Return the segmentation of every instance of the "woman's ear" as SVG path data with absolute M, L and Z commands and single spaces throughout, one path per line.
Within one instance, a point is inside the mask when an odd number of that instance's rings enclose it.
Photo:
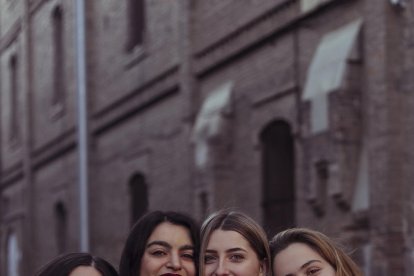
M 264 260 L 260 261 L 259 275 L 262 276 L 267 276 L 268 271 L 267 270 L 267 259 L 262 259 Z

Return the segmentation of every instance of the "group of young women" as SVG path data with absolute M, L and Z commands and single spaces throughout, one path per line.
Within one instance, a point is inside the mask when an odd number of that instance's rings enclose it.
M 243 213 L 235 211 L 221 210 L 208 217 L 203 223 L 200 231 L 194 220 L 186 215 L 174 212 L 155 211 L 143 216 L 133 227 L 126 242 L 121 258 L 119 269 L 119 276 L 212 276 L 216 275 L 259 276 L 362 276 L 361 271 L 348 255 L 328 237 L 319 232 L 303 228 L 292 228 L 276 234 L 269 243 L 264 230 L 252 219 Z M 35 276 L 118 276 L 116 270 L 106 261 L 86 253 L 72 253 L 57 257 L 41 269 Z

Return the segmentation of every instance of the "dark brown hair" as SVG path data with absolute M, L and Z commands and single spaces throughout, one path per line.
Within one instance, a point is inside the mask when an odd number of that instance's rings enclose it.
M 54 259 L 42 267 L 34 276 L 68 276 L 75 269 L 80 266 L 86 266 L 93 267 L 103 275 L 101 276 L 118 276 L 117 272 L 111 264 L 105 260 L 99 257 L 94 256 L 88 253 L 69 253 L 58 256 Z
M 194 259 L 196 270 L 198 266 L 199 238 L 199 227 L 191 217 L 177 212 L 172 212 L 154 211 L 145 215 L 135 223 L 128 237 L 122 253 L 119 269 L 120 276 L 139 276 L 141 266 L 141 262 L 149 237 L 158 225 L 164 222 L 168 222 L 172 224 L 185 227 L 188 231 L 194 247 L 194 253 L 195 259 Z

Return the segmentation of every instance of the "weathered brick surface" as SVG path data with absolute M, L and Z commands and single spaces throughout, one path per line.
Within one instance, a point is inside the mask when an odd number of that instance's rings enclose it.
M 307 14 L 300 14 L 300 1 L 229 0 L 193 1 L 187 6 L 179 1 L 146 0 L 146 29 L 144 45 L 133 53 L 126 52 L 127 30 L 126 1 L 107 0 L 103 1 L 87 1 L 87 53 L 90 142 L 90 179 L 89 194 L 91 251 L 117 264 L 130 226 L 130 208 L 128 183 L 136 172 L 144 175 L 148 188 L 148 210 L 162 209 L 189 212 L 201 220 L 204 207 L 209 211 L 223 207 L 238 207 L 264 225 L 261 132 L 273 121 L 282 120 L 290 126 L 294 147 L 295 217 L 297 225 L 313 227 L 341 240 L 356 250 L 354 256 L 363 265 L 367 275 L 411 275 L 413 243 L 412 201 L 413 197 L 413 115 L 413 25 L 412 2 L 404 9 L 394 8 L 386 1 L 331 1 Z M 6 241 L 9 231 L 15 231 L 23 244 L 22 267 L 31 272 L 57 254 L 55 205 L 61 201 L 67 209 L 67 251 L 77 251 L 79 242 L 78 171 L 76 136 L 75 22 L 73 1 L 30 1 L 38 7 L 30 13 L 30 29 L 15 24 L 24 18 L 24 0 L 0 0 L 1 179 L 0 194 L 0 276 L 5 276 Z M 358 18 L 363 19 L 360 41 L 361 61 L 348 66 L 344 88 L 329 95 L 329 130 L 318 135 L 311 135 L 309 128 L 311 105 L 301 99 L 309 67 L 322 36 Z M 204 101 L 213 90 L 229 80 L 233 83 L 230 114 L 224 116 L 228 127 L 209 141 L 212 159 L 210 166 L 203 172 L 194 164 L 193 124 Z M 53 92 L 53 50 L 51 13 L 60 4 L 64 12 L 65 71 L 66 91 L 63 113 L 54 118 L 51 103 Z M 9 60 L 13 54 L 30 59 L 29 75 L 19 68 L 19 87 L 31 87 L 19 94 L 19 118 L 25 139 L 13 146 L 9 142 L 10 96 Z M 358 183 L 362 148 L 368 153 L 369 209 L 356 211 L 352 208 Z M 325 188 L 318 181 L 315 163 L 327 160 L 330 174 Z M 319 212 L 309 204 L 309 193 L 314 186 L 321 185 Z M 283 26 L 271 26 L 277 16 L 283 16 Z M 202 206 L 201 192 L 207 192 L 207 206 Z M 30 114 L 23 109 L 30 93 Z M 189 21 L 190 37 L 182 27 Z M 30 50 L 25 43 L 29 31 L 31 39 Z M 337 188 L 333 196 L 328 189 L 333 186 Z M 339 200 L 341 192 L 348 205 Z M 280 12 L 269 12 L 280 5 Z M 32 125 L 26 130 L 26 119 Z M 212 45 L 217 48 L 202 52 Z M 191 20 L 182 17 L 189 13 Z
M 32 245 L 33 250 L 37 251 L 36 257 L 32 259 L 34 268 L 39 267 L 44 264 L 45 260 L 50 259 L 60 253 L 57 246 L 56 239 L 56 215 L 55 210 L 56 206 L 59 202 L 64 204 L 67 212 L 67 234 L 66 251 L 78 251 L 79 233 L 78 219 L 79 215 L 78 200 L 78 192 L 77 159 L 76 152 L 73 153 L 62 156 L 57 161 L 50 164 L 35 171 L 33 179 L 33 198 L 35 205 L 33 227 L 32 231 L 35 238 Z
M 0 32 L 2 36 L 6 35 L 13 27 L 13 25 L 20 21 L 23 16 L 24 12 L 23 10 L 24 4 L 24 0 L 1 0 L 0 4 L 2 8 L 1 7 L 0 14 Z
M 2 103 L 5 103 L 5 107 L 1 111 L 2 132 L 1 135 L 1 148 L 2 156 L 1 156 L 3 168 L 9 169 L 21 162 L 22 156 L 22 114 L 23 102 L 22 97 L 24 96 L 19 89 L 20 89 L 23 82 L 22 72 L 23 74 L 21 59 L 18 58 L 21 56 L 21 34 L 19 33 L 16 38 L 6 50 L 1 54 L 1 66 L 0 73 L 2 77 L 2 81 L 0 85 L 2 93 L 0 98 Z M 11 129 L 10 125 L 11 117 L 11 99 L 9 91 L 11 90 L 11 82 L 10 61 L 13 56 L 18 56 L 17 77 L 17 89 L 19 90 L 17 96 L 17 106 L 16 113 L 19 126 L 18 133 L 18 138 L 15 140 L 11 140 Z
M 94 3 L 91 9 L 95 12 L 90 14 L 89 25 L 94 35 L 89 38 L 89 48 L 91 61 L 89 65 L 91 69 L 91 81 L 95 90 L 101 92 L 92 94 L 92 110 L 97 111 L 109 105 L 113 102 L 133 92 L 158 75 L 178 63 L 179 32 L 178 27 L 180 14 L 178 1 L 147 1 L 146 8 L 147 21 L 145 36 L 141 55 L 126 52 L 125 47 L 127 39 L 127 30 L 126 1 L 106 1 Z
M 76 109 L 76 73 L 75 69 L 76 63 L 75 56 L 76 52 L 75 43 L 75 29 L 73 13 L 75 8 L 73 2 L 61 2 L 51 1 L 44 3 L 41 7 L 37 9 L 32 18 L 32 34 L 34 43 L 32 43 L 33 81 L 31 89 L 32 96 L 32 103 L 33 145 L 35 149 L 47 147 L 50 142 L 55 141 L 60 136 L 74 127 L 77 118 Z M 54 9 L 58 6 L 62 7 L 64 55 L 61 61 L 63 65 L 65 95 L 62 104 L 62 112 L 59 114 L 52 102 L 53 96 L 55 92 L 53 83 L 54 69 L 54 42 L 53 37 L 54 31 L 52 23 L 53 21 L 52 15 Z
M 202 51 L 204 47 L 209 46 L 213 43 L 224 38 L 228 35 L 239 30 L 243 26 L 249 23 L 263 13 L 284 3 L 289 1 L 282 0 L 272 1 L 261 1 L 255 0 L 243 1 L 231 0 L 221 1 L 217 0 L 207 2 L 199 0 L 195 6 L 194 16 L 195 20 L 195 25 L 193 30 L 195 38 L 195 52 Z

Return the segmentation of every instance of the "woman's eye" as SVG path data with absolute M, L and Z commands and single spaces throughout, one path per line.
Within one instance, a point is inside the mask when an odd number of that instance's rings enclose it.
M 165 254 L 167 253 L 161 250 L 155 250 L 157 251 L 153 251 L 152 250 L 151 255 L 159 257 L 167 255 Z
M 193 260 L 194 258 L 194 257 L 193 253 L 183 253 L 181 256 L 184 258 Z
M 322 269 L 318 268 L 311 268 L 307 271 L 306 275 L 309 276 L 317 275 L 317 273 Z
M 204 260 L 205 264 L 209 264 L 213 263 L 216 259 L 216 257 L 211 255 L 206 255 L 204 258 Z
M 232 255 L 230 256 L 230 260 L 234 262 L 241 262 L 244 258 L 244 256 L 239 254 L 234 254 L 236 255 Z

